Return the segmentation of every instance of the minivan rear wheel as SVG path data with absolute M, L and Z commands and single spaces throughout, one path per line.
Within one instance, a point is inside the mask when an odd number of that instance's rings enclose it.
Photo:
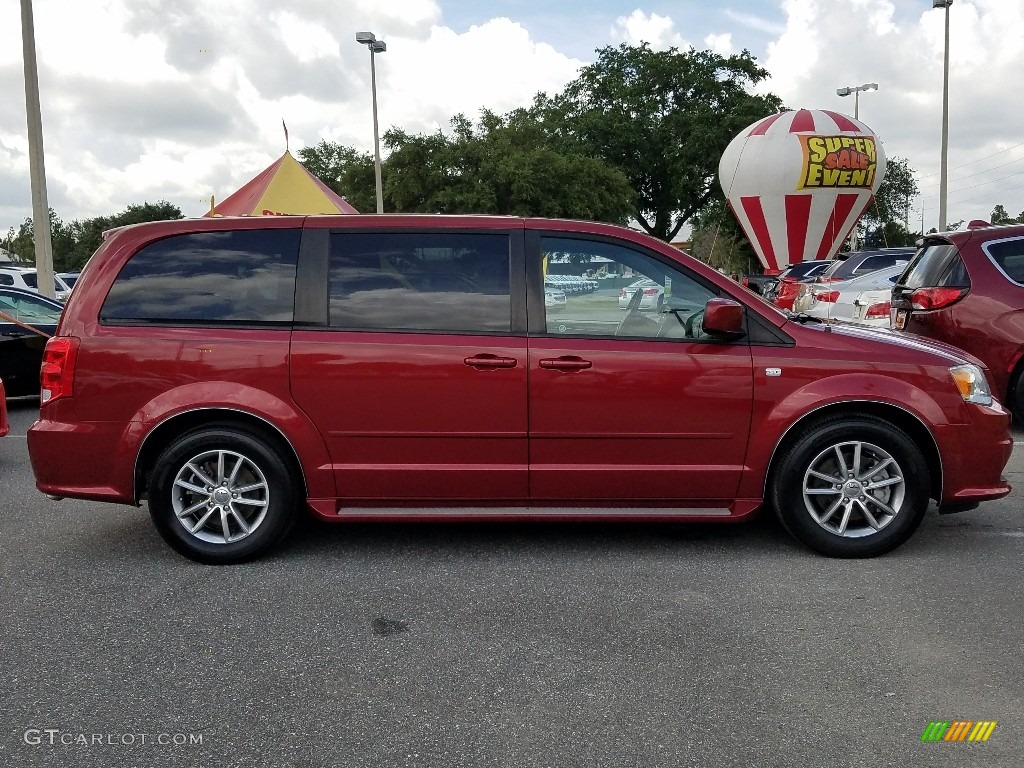
M 298 504 L 297 486 L 286 462 L 275 447 L 257 435 L 234 427 L 219 426 L 203 428 L 186 433 L 171 443 L 158 458 L 151 477 L 148 502 L 151 515 L 158 532 L 171 547 L 188 558 L 208 564 L 230 564 L 254 558 L 280 542 L 292 525 Z
M 780 458 L 771 486 L 771 501 L 785 528 L 796 538 L 817 551 L 833 557 L 871 557 L 890 551 L 904 542 L 918 527 L 926 511 L 929 497 L 929 472 L 924 456 L 908 435 L 894 425 L 872 417 L 839 417 L 813 425 L 800 434 Z

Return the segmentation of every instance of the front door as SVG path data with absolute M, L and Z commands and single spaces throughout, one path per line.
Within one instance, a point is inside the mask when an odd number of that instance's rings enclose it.
M 706 301 L 717 294 L 714 286 L 661 256 L 617 243 L 553 235 L 527 240 L 540 244 L 527 250 L 534 282 L 544 279 L 547 294 L 542 312 L 535 300 L 531 308 L 529 417 L 531 497 L 538 504 L 586 499 L 605 504 L 671 505 L 678 502 L 716 507 L 735 497 L 747 447 L 752 399 L 752 358 L 747 343 L 717 341 L 702 334 L 699 320 Z

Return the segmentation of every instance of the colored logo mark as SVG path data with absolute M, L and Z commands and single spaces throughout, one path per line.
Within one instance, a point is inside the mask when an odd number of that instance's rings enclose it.
M 958 741 L 984 742 L 988 740 L 997 724 L 997 721 L 931 721 L 920 737 L 922 742 Z

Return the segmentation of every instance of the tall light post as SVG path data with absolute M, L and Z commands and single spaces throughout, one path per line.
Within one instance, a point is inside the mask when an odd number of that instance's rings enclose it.
M 33 225 L 37 287 L 42 294 L 51 298 L 55 298 L 55 290 L 49 211 L 46 191 L 41 114 L 35 44 L 33 12 L 31 0 L 21 0 L 24 70 L 30 170 L 30 181 L 33 210 Z
M 378 40 L 372 32 L 358 32 L 355 39 L 358 43 L 367 45 L 370 51 L 372 103 L 375 159 L 376 202 L 378 215 L 383 213 L 383 205 L 381 163 L 379 147 L 379 137 L 375 75 L 375 54 L 386 52 L 386 45 L 384 41 Z
M 948 101 L 949 79 L 949 37 L 950 21 L 949 8 L 954 0 L 933 0 L 933 8 L 945 8 L 945 29 L 944 52 L 942 122 L 940 172 L 939 209 L 939 222 L 938 231 L 945 231 L 947 224 L 947 167 L 948 145 Z
M 837 89 L 836 94 L 842 97 L 849 96 L 851 93 L 855 95 L 855 119 L 859 119 L 859 94 L 861 91 L 874 90 L 878 89 L 878 83 L 868 83 L 854 87 L 845 87 Z
M 859 86 L 853 86 L 838 88 L 836 92 L 838 96 L 844 97 L 848 96 L 852 93 L 855 97 L 855 119 L 859 121 L 859 92 L 878 89 L 878 83 L 867 83 Z M 854 227 L 850 239 L 850 244 L 851 250 L 856 250 L 858 242 L 858 232 L 859 222 Z

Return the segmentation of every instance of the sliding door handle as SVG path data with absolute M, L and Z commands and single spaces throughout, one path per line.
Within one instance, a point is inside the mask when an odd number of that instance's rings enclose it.
M 574 371 L 592 368 L 592 362 L 575 356 L 564 356 L 557 358 L 540 359 L 539 364 L 541 368 L 568 371 Z

